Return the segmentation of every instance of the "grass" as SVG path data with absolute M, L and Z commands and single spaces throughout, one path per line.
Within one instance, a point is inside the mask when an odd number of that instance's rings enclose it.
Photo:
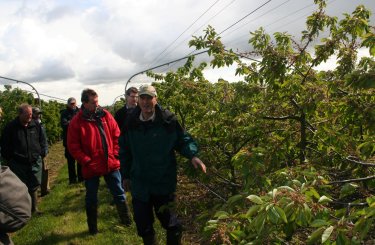
M 99 234 L 93 236 L 88 233 L 84 204 L 85 188 L 82 183 L 71 185 L 68 184 L 68 174 L 66 161 L 64 157 L 64 149 L 61 143 L 52 146 L 47 160 L 49 165 L 50 170 L 51 192 L 47 196 L 40 198 L 38 207 L 43 213 L 39 215 L 34 215 L 25 227 L 12 235 L 13 242 L 18 245 L 44 245 L 58 244 L 81 245 L 88 244 L 93 245 L 98 244 L 142 244 L 142 240 L 138 237 L 134 223 L 129 228 L 120 225 L 115 206 L 110 205 L 112 198 L 102 177 L 98 196 L 99 200 L 98 225 Z M 160 244 L 165 244 L 165 234 L 159 223 L 155 221 L 155 229 Z M 128 201 L 132 198 L 128 194 Z

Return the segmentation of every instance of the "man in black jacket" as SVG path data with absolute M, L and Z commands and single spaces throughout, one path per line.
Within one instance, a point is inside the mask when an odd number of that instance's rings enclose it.
M 42 164 L 42 173 L 41 184 L 40 188 L 42 197 L 48 194 L 50 189 L 49 184 L 48 167 L 45 158 L 43 158 L 42 160 L 41 158 Z M 45 157 L 48 153 L 48 140 L 45 127 L 41 120 L 42 111 L 37 107 L 33 107 L 32 110 L 32 117 L 35 122 L 40 125 L 41 129 L 42 129 L 43 139 L 45 143 L 46 147 L 46 152 L 44 153 Z
M 72 97 L 68 99 L 67 103 L 67 107 L 65 110 L 61 111 L 61 126 L 63 130 L 63 144 L 65 148 L 65 156 L 67 160 L 68 164 L 69 184 L 74 184 L 74 183 L 83 181 L 82 175 L 81 172 L 81 167 L 71 155 L 68 150 L 67 145 L 67 136 L 68 128 L 69 124 L 73 117 L 77 114 L 79 110 L 76 104 L 76 99 Z
M 12 121 L 7 124 L 4 129 L 1 136 L 1 155 L 6 161 L 9 167 L 27 187 L 31 197 L 32 203 L 32 212 L 37 212 L 37 190 L 41 181 L 41 172 L 42 168 L 41 163 L 41 159 L 45 156 L 47 146 L 43 138 L 42 128 L 32 118 L 32 107 L 27 104 L 21 104 L 18 109 L 18 116 Z
M 126 118 L 134 109 L 137 105 L 138 99 L 138 89 L 134 87 L 130 87 L 130 88 L 126 90 L 126 95 L 125 93 L 126 99 L 126 104 L 116 112 L 114 117 L 122 133 L 122 131 L 123 125 Z

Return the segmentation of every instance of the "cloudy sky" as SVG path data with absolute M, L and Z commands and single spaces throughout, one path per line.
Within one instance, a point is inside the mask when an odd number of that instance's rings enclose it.
M 185 56 L 194 51 L 186 45 L 193 35 L 199 36 L 208 25 L 212 25 L 221 36 L 225 46 L 241 52 L 251 49 L 247 43 L 250 32 L 262 26 L 270 33 L 277 31 L 287 31 L 297 37 L 303 28 L 306 16 L 314 10 L 313 0 L 178 0 L 29 0 L 0 0 L 0 76 L 7 77 L 31 83 L 38 91 L 44 100 L 51 99 L 47 95 L 64 99 L 73 96 L 79 100 L 81 91 L 85 88 L 94 88 L 99 94 L 99 100 L 101 105 L 111 105 L 117 97 L 123 93 L 126 81 L 136 73 Z M 375 12 L 375 0 L 330 0 L 326 11 L 341 18 L 343 12 L 351 13 L 357 5 L 362 4 Z M 234 71 L 228 68 L 220 70 L 206 70 L 206 77 L 213 81 L 221 77 L 230 80 L 235 80 Z M 141 75 L 131 79 L 131 85 L 138 86 L 149 81 L 145 76 Z M 156 71 L 163 72 L 175 69 L 183 63 L 179 63 L 161 68 Z M 27 85 L 17 85 L 13 82 L 0 79 L 0 84 L 12 84 L 26 90 L 31 90 Z M 371 23 L 374 25 L 374 16 Z

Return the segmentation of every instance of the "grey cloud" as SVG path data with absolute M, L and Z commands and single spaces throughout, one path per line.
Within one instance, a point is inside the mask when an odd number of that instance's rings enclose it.
M 95 68 L 94 67 L 90 69 L 77 75 L 80 81 L 86 84 L 92 84 L 96 85 L 101 84 L 105 84 L 115 82 L 122 80 L 124 80 L 124 77 L 130 77 L 132 72 L 132 71 L 116 68 L 103 67 Z
M 75 76 L 73 69 L 66 64 L 64 62 L 57 59 L 51 59 L 49 60 L 44 60 L 40 66 L 29 74 L 23 75 L 24 78 L 25 76 L 25 80 L 36 82 L 42 82 L 57 81 L 72 78 Z
M 49 11 L 45 13 L 45 19 L 47 22 L 51 22 L 62 18 L 73 14 L 77 11 L 72 8 L 72 7 L 65 5 L 60 5 L 62 6 L 58 6 Z

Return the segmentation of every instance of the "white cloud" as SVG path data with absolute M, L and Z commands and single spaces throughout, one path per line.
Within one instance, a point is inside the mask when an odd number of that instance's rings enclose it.
M 74 96 L 79 98 L 82 89 L 90 87 L 98 90 L 101 104 L 112 104 L 114 98 L 123 92 L 127 80 L 134 74 L 145 69 L 185 56 L 193 50 L 187 46 L 187 42 L 191 39 L 191 35 L 202 36 L 202 31 L 210 23 L 219 33 L 261 5 L 260 1 L 250 0 L 221 0 L 214 5 L 215 1 L 183 0 L 178 1 L 164 0 L 87 0 L 83 1 L 71 0 L 36 0 L 32 1 L 14 0 L 0 1 L 0 75 L 33 83 L 40 93 L 62 98 Z M 243 51 L 249 48 L 248 44 L 249 32 L 257 29 L 262 25 L 269 25 L 268 30 L 281 26 L 296 36 L 303 27 L 305 16 L 293 21 L 297 17 L 303 15 L 303 11 L 294 14 L 290 13 L 312 3 L 311 0 L 275 0 L 263 7 L 223 34 L 223 40 L 229 47 Z M 341 15 L 342 12 L 352 12 L 357 4 L 364 4 L 371 9 L 375 9 L 375 0 L 344 1 L 329 1 L 327 12 Z M 231 67 L 218 70 L 207 69 L 205 73 L 209 80 L 216 80 L 221 77 L 227 80 L 238 80 Z M 131 84 L 150 82 L 150 79 L 137 75 Z M 159 68 L 160 71 L 176 69 L 177 65 Z M 198 18 L 212 5 L 211 9 L 198 20 Z M 169 44 L 170 46 L 162 55 L 161 53 Z M 282 3 L 278 9 L 271 10 Z M 181 33 L 191 25 L 187 32 Z

